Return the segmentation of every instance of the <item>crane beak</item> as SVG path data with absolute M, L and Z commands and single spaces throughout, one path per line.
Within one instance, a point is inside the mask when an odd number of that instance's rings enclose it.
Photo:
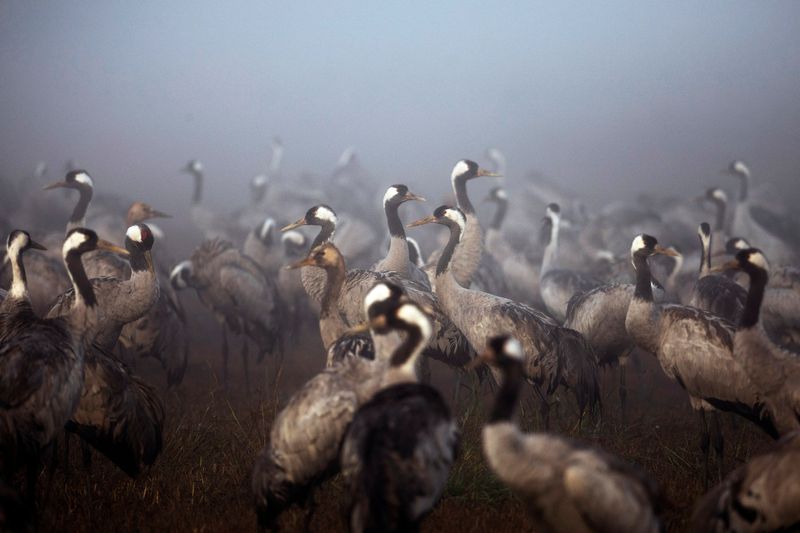
M 415 221 L 408 224 L 406 228 L 411 228 L 437 222 L 437 217 L 431 215 Z
M 100 250 L 105 250 L 116 254 L 126 258 L 130 258 L 130 253 L 125 249 L 107 241 L 102 239 L 98 239 L 96 247 Z
M 380 315 L 367 322 L 364 322 L 346 330 L 343 335 L 354 335 L 366 333 L 373 329 L 377 329 L 385 327 L 387 323 L 386 315 Z
M 297 262 L 290 264 L 285 267 L 286 270 L 290 270 L 300 268 L 306 266 L 315 266 L 316 264 L 313 258 L 309 256 Z
M 655 245 L 655 253 L 665 255 L 672 257 L 677 257 L 681 255 L 675 250 L 671 248 L 666 248 L 660 245 Z
M 45 191 L 54 189 L 59 188 L 67 188 L 71 186 L 65 181 L 58 181 L 49 184 L 45 186 L 42 190 Z
M 169 214 L 165 213 L 155 209 L 150 208 L 148 211 L 148 218 L 171 218 L 173 217 Z
M 31 240 L 29 242 L 29 246 L 31 249 L 42 250 L 47 250 L 47 248 L 43 245 L 35 241 Z
M 403 200 L 406 201 L 416 201 L 425 202 L 426 200 L 425 198 L 419 195 L 409 192 L 408 192 L 404 195 Z
M 305 217 L 304 217 L 294 222 L 289 224 L 283 227 L 280 231 L 283 232 L 294 229 L 296 228 L 307 224 Z
M 729 270 L 740 270 L 741 266 L 737 260 L 733 260 L 723 263 L 711 268 L 709 272 L 716 273 L 723 272 Z
M 498 173 L 488 171 L 488 170 L 481 168 L 479 168 L 476 174 L 476 177 L 502 177 L 502 175 Z

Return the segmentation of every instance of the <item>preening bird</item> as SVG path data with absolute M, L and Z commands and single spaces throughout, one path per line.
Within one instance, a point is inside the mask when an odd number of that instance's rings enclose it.
M 501 375 L 501 383 L 489 419 L 482 431 L 483 454 L 492 472 L 522 499 L 534 520 L 536 530 L 559 532 L 603 532 L 607 531 L 656 532 L 663 531 L 659 516 L 660 490 L 653 480 L 639 469 L 598 448 L 561 436 L 544 433 L 523 433 L 512 419 L 518 403 L 522 385 L 525 379 L 525 357 L 522 345 L 511 336 L 491 337 L 480 358 L 498 369 Z
M 415 367 L 432 333 L 431 323 L 420 307 L 410 301 L 400 305 L 379 319 L 371 318 L 370 323 L 375 331 L 394 329 L 404 333 L 404 339 L 391 356 L 390 364 L 383 377 L 380 390 L 356 412 L 344 438 L 341 454 L 342 471 L 350 498 L 348 517 L 351 532 L 384 532 L 417 530 L 420 522 L 436 503 L 441 495 L 456 456 L 459 434 L 448 407 L 437 390 L 427 385 L 417 383 Z

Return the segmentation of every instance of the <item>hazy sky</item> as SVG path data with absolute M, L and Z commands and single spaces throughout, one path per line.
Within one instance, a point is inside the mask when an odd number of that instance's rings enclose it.
M 800 2 L 544 2 L 408 2 L 62 1 L 0 0 L 0 174 L 27 174 L 37 160 L 48 160 L 54 177 L 69 156 L 91 171 L 97 180 L 147 198 L 155 190 L 188 199 L 188 182 L 175 172 L 189 157 L 200 157 L 207 166 L 212 191 L 222 191 L 227 180 L 236 196 L 244 196 L 248 179 L 266 164 L 270 138 L 279 133 L 286 146 L 286 170 L 329 171 L 345 145 L 356 145 L 365 167 L 390 182 L 440 180 L 444 188 L 453 163 L 462 156 L 481 160 L 486 146 L 498 146 L 507 153 L 511 180 L 534 168 L 605 200 L 649 189 L 695 194 L 711 184 L 729 182 L 716 172 L 734 157 L 748 161 L 758 179 L 778 183 L 797 198 L 800 179 Z

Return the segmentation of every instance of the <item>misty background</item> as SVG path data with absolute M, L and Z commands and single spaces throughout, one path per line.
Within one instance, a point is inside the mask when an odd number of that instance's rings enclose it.
M 207 170 L 206 203 L 229 207 L 246 202 L 249 180 L 268 164 L 270 139 L 279 134 L 286 148 L 283 176 L 330 173 L 344 147 L 355 145 L 364 168 L 387 183 L 423 184 L 422 194 L 448 190 L 452 163 L 465 156 L 486 164 L 485 148 L 496 145 L 508 156 L 508 185 L 535 170 L 587 196 L 590 204 L 634 197 L 641 191 L 691 196 L 714 184 L 733 187 L 735 181 L 718 173 L 734 157 L 749 163 L 755 183 L 772 183 L 787 199 L 800 200 L 800 2 L 629 2 L 601 5 L 593 3 L 467 2 L 265 2 L 0 1 L 0 174 L 9 177 L 29 176 L 37 160 L 49 163 L 48 178 L 58 179 L 67 158 L 90 171 L 100 192 L 120 192 L 177 213 L 190 202 L 190 179 L 177 171 L 191 157 L 201 158 Z

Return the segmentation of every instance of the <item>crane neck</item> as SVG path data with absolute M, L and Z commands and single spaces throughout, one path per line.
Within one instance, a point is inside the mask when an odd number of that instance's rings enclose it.
M 406 234 L 401 220 L 399 216 L 399 204 L 392 202 L 387 202 L 384 207 L 389 231 L 391 237 L 406 239 Z
M 67 224 L 66 231 L 67 233 L 73 229 L 86 226 L 86 214 L 93 196 L 93 187 L 89 186 L 81 186 L 78 188 L 79 194 L 79 198 Z
M 321 301 L 320 318 L 328 318 L 338 314 L 338 302 L 345 280 L 346 275 L 345 266 L 343 258 L 340 255 L 336 265 L 325 268 L 326 282 Z
M 467 179 L 460 176 L 452 181 L 453 190 L 457 200 L 457 206 L 466 214 L 474 214 L 475 210 L 468 196 L 466 187 Z
M 743 173 L 738 174 L 740 180 L 739 195 L 739 202 L 745 202 L 748 198 L 748 194 L 749 182 L 750 178 L 747 174 Z
M 29 300 L 29 294 L 26 273 L 22 258 L 23 252 L 15 246 L 9 248 L 8 252 L 12 270 L 12 283 L 6 298 L 21 300 Z
M 552 223 L 550 229 L 548 242 L 545 248 L 542 260 L 542 265 L 540 271 L 540 277 L 556 266 L 558 255 L 558 253 L 559 220 L 550 218 Z
M 86 307 L 94 307 L 97 303 L 93 288 L 91 283 L 82 264 L 81 255 L 78 251 L 69 251 L 66 255 L 64 259 L 66 266 L 73 288 L 75 294 L 75 298 L 73 306 L 73 311 Z
M 633 298 L 643 301 L 651 303 L 653 302 L 653 296 L 651 280 L 651 272 L 647 258 L 647 257 L 641 255 L 635 254 L 633 260 L 636 276 L 636 284 Z
M 710 233 L 708 236 L 698 234 L 701 246 L 701 259 L 699 271 L 699 278 L 703 277 L 709 274 L 711 269 L 711 251 L 712 237 Z
M 740 320 L 738 329 L 748 329 L 756 326 L 759 321 L 760 310 L 768 280 L 768 275 L 766 271 L 762 269 L 751 269 L 748 273 L 750 280 L 750 285 L 748 291 L 742 316 Z
M 490 225 L 490 228 L 499 231 L 503 223 L 507 213 L 508 204 L 507 200 L 497 199 L 497 207 Z
M 309 250 L 312 250 L 318 246 L 325 243 L 330 242 L 335 232 L 336 227 L 334 223 L 329 221 L 326 221 L 321 224 L 321 229 L 312 244 Z
M 726 202 L 719 199 L 714 199 L 713 201 L 716 208 L 716 217 L 715 228 L 719 230 L 723 229 L 725 227 L 725 223 L 726 211 L 727 207 Z
M 461 228 L 455 224 L 449 225 L 450 235 L 447 243 L 443 249 L 437 264 L 436 273 L 437 278 L 446 274 L 450 271 L 451 261 L 454 253 L 461 239 Z
M 503 380 L 496 397 L 489 419 L 488 423 L 496 423 L 509 421 L 515 412 L 522 384 L 524 380 L 524 375 L 522 365 L 519 361 L 514 360 L 506 363 L 502 368 Z
M 191 171 L 193 178 L 194 186 L 192 200 L 192 205 L 199 205 L 202 201 L 203 193 L 204 177 L 202 172 Z
M 419 327 L 410 324 L 399 330 L 405 334 L 404 338 L 391 355 L 388 369 L 382 384 L 384 388 L 390 385 L 403 382 L 417 382 L 416 368 L 418 360 L 427 344 L 428 340 Z

